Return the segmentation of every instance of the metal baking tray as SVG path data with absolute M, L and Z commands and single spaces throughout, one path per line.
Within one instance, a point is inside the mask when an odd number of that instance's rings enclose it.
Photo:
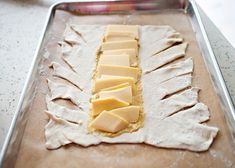
M 157 0 L 137 1 L 119 0 L 115 1 L 109 0 L 111 1 L 68 1 L 55 4 L 50 7 L 46 22 L 41 35 L 28 76 L 25 83 L 17 108 L 11 125 L 0 155 L 0 167 L 14 167 L 17 157 L 24 131 L 30 111 L 31 104 L 35 93 L 35 89 L 37 85 L 37 80 L 39 68 L 39 64 L 42 59 L 42 56 L 45 51 L 44 45 L 48 40 L 50 35 L 48 32 L 55 17 L 56 10 L 66 10 L 78 15 L 89 15 L 96 14 L 94 15 L 107 14 L 116 14 L 131 13 L 158 12 L 162 10 L 180 10 L 188 14 L 191 18 L 191 22 L 205 62 L 217 93 L 220 99 L 220 102 L 227 120 L 227 123 L 231 131 L 233 139 L 235 136 L 235 112 L 234 105 L 227 89 L 222 75 L 215 56 L 214 55 L 198 11 L 196 3 L 192 0 Z

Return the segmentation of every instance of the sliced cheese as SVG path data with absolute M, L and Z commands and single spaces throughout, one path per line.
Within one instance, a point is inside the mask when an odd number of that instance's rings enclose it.
M 106 110 L 110 110 L 121 107 L 128 106 L 129 104 L 129 103 L 113 98 L 106 98 L 104 99 L 100 99 L 92 100 L 92 115 L 95 116 L 99 115 L 102 111 Z
M 113 90 L 121 88 L 128 86 L 130 86 L 130 84 L 126 82 L 127 83 L 124 83 L 110 87 L 100 90 L 102 91 L 106 91 Z
M 135 49 L 131 48 L 127 48 L 125 49 L 121 49 L 109 50 L 103 51 L 103 54 L 111 55 L 126 54 L 130 55 L 132 58 L 132 56 L 136 57 L 137 55 L 137 53 Z
M 129 33 L 133 34 L 133 35 L 136 39 L 140 39 L 139 38 L 138 26 L 136 25 L 108 25 L 106 29 L 106 33 L 105 34 L 106 36 L 112 34 L 114 32 Z
M 101 90 L 101 89 L 110 88 L 108 87 L 113 87 L 113 86 L 125 83 L 129 83 L 130 86 L 132 86 L 132 92 L 135 93 L 136 87 L 135 89 L 134 79 L 131 77 L 114 76 L 110 77 L 106 77 L 106 78 L 101 77 L 101 78 L 96 80 L 94 85 L 93 92 L 95 92 L 95 93 Z
M 117 76 L 109 75 L 108 75 L 101 75 L 101 77 L 99 78 L 104 79 L 117 78 Z
M 104 40 L 107 41 L 120 41 L 129 40 L 133 40 L 135 39 L 135 35 L 131 32 L 126 32 L 122 31 L 124 32 L 116 31 L 110 31 L 112 32 L 107 32 L 109 33 L 105 35 Z
M 107 91 L 100 91 L 99 93 L 99 97 L 100 99 L 111 98 L 115 98 L 119 100 L 124 101 L 128 103 L 132 103 L 132 90 L 131 86 L 126 86 L 128 87 L 125 87 L 113 90 Z
M 111 113 L 107 111 L 103 111 L 91 124 L 90 126 L 98 130 L 104 131 L 106 132 L 115 133 L 128 127 L 128 122 L 125 120 L 116 115 Z
M 135 49 L 136 53 L 138 50 L 138 44 L 136 40 L 127 40 L 123 41 L 118 41 L 106 42 L 102 43 L 101 47 L 101 51 L 109 50 L 122 49 L 132 48 Z
M 121 76 L 130 77 L 134 78 L 135 83 L 136 82 L 138 77 L 139 69 L 140 68 L 128 67 L 124 66 L 120 66 L 104 65 L 100 64 L 97 69 L 97 76 L 100 77 L 102 76 L 100 75 L 104 75 Z
M 124 66 L 128 66 L 129 68 L 130 64 L 130 56 L 126 54 L 121 54 L 119 55 L 102 55 L 99 60 L 99 64 L 115 65 Z
M 128 49 L 122 49 L 110 50 L 102 51 L 104 52 L 100 55 L 102 56 L 102 54 L 105 55 L 115 55 L 124 54 L 128 54 L 130 57 L 130 61 L 131 65 L 135 66 L 136 64 L 137 66 L 137 52 L 136 50 L 131 48 L 126 48 Z
M 125 107 L 119 108 L 109 111 L 109 112 L 117 115 L 129 122 L 132 123 L 133 123 L 137 122 L 139 118 L 140 108 L 139 106 L 129 106 Z

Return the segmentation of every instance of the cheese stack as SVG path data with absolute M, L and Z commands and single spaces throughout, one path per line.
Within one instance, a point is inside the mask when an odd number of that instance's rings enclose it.
M 97 65 L 94 77 L 93 90 L 94 97 L 91 102 L 92 103 L 91 112 L 91 121 L 89 127 L 92 130 L 104 133 L 115 134 L 123 132 L 131 132 L 139 128 L 143 125 L 142 118 L 143 120 L 141 101 L 136 101 L 137 98 L 140 99 L 142 98 L 139 87 L 140 70 L 138 62 L 138 38 L 139 40 L 138 26 L 128 25 L 110 25 L 107 26 L 103 42 L 101 45 L 99 54 L 97 56 Z

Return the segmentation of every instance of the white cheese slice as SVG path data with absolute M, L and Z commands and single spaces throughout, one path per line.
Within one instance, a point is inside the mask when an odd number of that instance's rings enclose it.
M 128 103 L 132 103 L 132 90 L 131 86 L 126 86 L 128 87 L 125 87 L 117 89 L 106 91 L 100 91 L 99 93 L 99 97 L 100 99 L 111 98 L 115 98 L 123 101 Z
M 109 33 L 105 35 L 104 40 L 107 41 L 118 41 L 131 40 L 135 40 L 135 35 L 131 32 L 126 32 L 122 31 L 124 32 L 117 31 L 113 31 L 111 32 L 107 32 Z
M 101 77 L 100 79 L 96 79 L 94 85 L 93 92 L 95 92 L 95 93 L 101 90 L 106 88 L 113 87 L 113 86 L 125 83 L 129 83 L 132 87 L 132 91 L 134 94 L 136 89 L 135 86 L 134 79 L 131 77 L 115 76 L 111 77 L 103 78 Z
M 117 115 L 129 122 L 132 123 L 133 123 L 137 122 L 139 118 L 140 108 L 139 106 L 126 106 L 128 107 L 123 107 L 119 108 L 109 111 L 109 112 Z
M 125 40 L 127 41 L 122 41 L 106 42 L 102 43 L 101 47 L 101 51 L 111 50 L 122 49 L 126 49 L 130 48 L 135 49 L 136 53 L 138 50 L 138 44 L 136 40 Z
M 130 59 L 131 66 L 136 66 L 137 64 L 137 56 L 138 54 L 136 50 L 131 48 L 126 48 L 128 49 L 123 49 L 109 50 L 103 51 L 101 55 L 102 57 L 102 54 L 107 55 L 114 55 L 125 54 L 129 55 Z
M 131 48 L 125 48 L 127 49 L 122 49 L 108 50 L 102 52 L 103 54 L 112 55 L 123 54 L 127 54 L 131 56 L 132 58 L 132 56 L 135 57 L 138 55 L 135 49 Z
M 121 66 L 128 66 L 129 68 L 130 64 L 130 56 L 126 54 L 121 54 L 119 55 L 102 55 L 100 56 L 98 64 L 116 65 Z
M 95 116 L 99 115 L 101 112 L 106 110 L 106 111 L 121 107 L 124 107 L 129 105 L 129 103 L 122 101 L 118 99 L 112 98 L 107 98 L 103 99 L 100 99 L 92 100 L 92 115 Z
M 108 25 L 106 29 L 105 37 L 106 36 L 114 34 L 113 33 L 114 31 L 116 35 L 116 32 L 125 33 L 129 33 L 137 39 L 139 39 L 139 36 L 138 25 Z
M 139 69 L 139 68 L 130 67 L 122 66 L 103 65 L 100 64 L 97 68 L 97 76 L 100 77 L 102 76 L 100 75 L 106 75 L 119 76 L 132 77 L 136 83 L 138 77 Z
M 96 118 L 95 119 L 90 125 L 92 127 L 98 130 L 104 131 L 106 132 L 115 133 L 119 131 L 124 129 L 124 128 L 128 127 L 128 122 L 122 118 L 114 114 L 107 111 L 104 111 Z
M 110 87 L 100 90 L 102 91 L 108 91 L 121 88 L 128 86 L 130 86 L 130 84 L 126 82 L 127 83 L 124 83 Z M 102 77 L 101 76 L 101 78 L 102 78 Z

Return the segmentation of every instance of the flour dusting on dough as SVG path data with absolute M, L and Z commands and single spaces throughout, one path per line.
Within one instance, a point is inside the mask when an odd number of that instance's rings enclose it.
M 175 64 L 170 62 L 183 56 L 186 48 L 185 44 L 180 50 L 171 49 L 177 44 L 182 42 L 183 40 L 179 33 L 169 26 L 140 26 L 140 41 L 141 45 L 140 52 L 140 64 L 143 72 L 151 70 L 151 72 L 142 75 L 141 79 L 143 91 L 145 118 L 144 127 L 133 133 L 124 133 L 116 137 L 106 137 L 96 133 L 88 134 L 87 129 L 91 92 L 91 84 L 92 73 L 95 67 L 96 62 L 95 58 L 96 54 L 96 48 L 100 42 L 104 31 L 104 26 L 67 25 L 64 35 L 64 42 L 61 43 L 63 58 L 74 70 L 79 76 L 79 80 L 83 80 L 84 92 L 79 91 L 78 89 L 48 80 L 48 84 L 51 92 L 51 99 L 60 98 L 65 99 L 69 99 L 76 104 L 83 107 L 85 113 L 77 113 L 79 120 L 82 124 L 71 123 L 69 118 L 64 117 L 61 112 L 57 114 L 49 106 L 47 114 L 50 120 L 45 128 L 46 142 L 47 149 L 55 149 L 70 143 L 75 143 L 84 146 L 96 145 L 103 142 L 110 143 L 145 143 L 153 146 L 166 148 L 183 149 L 194 151 L 203 151 L 208 150 L 218 132 L 218 128 L 209 126 L 202 123 L 208 120 L 210 116 L 207 105 L 198 102 L 198 93 L 199 89 L 191 86 L 192 82 L 193 64 L 192 58 L 184 60 L 180 60 Z M 161 64 L 148 66 L 148 60 L 152 61 L 155 56 L 160 60 L 164 60 Z M 172 57 L 168 57 L 164 52 L 168 52 L 171 51 Z

